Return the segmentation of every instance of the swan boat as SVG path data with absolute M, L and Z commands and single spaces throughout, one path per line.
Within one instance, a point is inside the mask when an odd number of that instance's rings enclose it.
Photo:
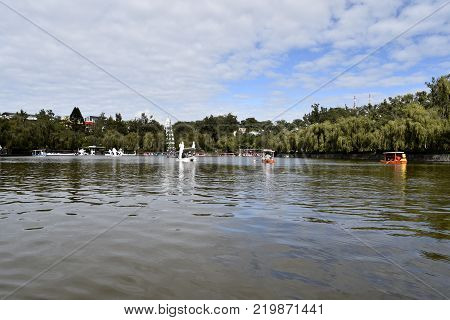
M 268 164 L 273 164 L 275 163 L 274 154 L 276 152 L 270 149 L 264 149 L 262 155 L 262 162 Z
M 123 150 L 121 149 L 118 150 L 115 148 L 111 149 L 110 148 L 106 154 L 105 152 L 105 156 L 112 157 L 118 157 L 123 156 Z
M 195 143 L 194 141 L 191 148 L 185 148 L 184 146 L 184 142 L 181 142 L 179 145 L 179 151 L 177 160 L 181 162 L 192 162 L 197 160 L 196 156 L 195 155 Z

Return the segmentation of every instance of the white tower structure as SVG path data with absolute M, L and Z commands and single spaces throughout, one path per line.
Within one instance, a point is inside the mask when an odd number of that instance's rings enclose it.
M 165 128 L 166 147 L 166 151 L 168 156 L 175 156 L 176 152 L 175 145 L 174 136 L 172 128 L 171 120 L 168 118 L 167 117 L 165 124 L 164 128 Z

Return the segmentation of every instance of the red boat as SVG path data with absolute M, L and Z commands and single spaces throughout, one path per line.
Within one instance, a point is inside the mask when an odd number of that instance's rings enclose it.
M 397 164 L 395 165 L 401 164 L 405 164 L 407 163 L 406 154 L 403 152 L 395 151 L 397 152 L 387 152 L 383 153 L 384 156 L 384 160 L 381 160 L 382 163 L 387 164 Z
M 267 164 L 271 164 L 275 163 L 274 155 L 275 151 L 268 149 L 264 149 L 263 151 L 262 162 Z

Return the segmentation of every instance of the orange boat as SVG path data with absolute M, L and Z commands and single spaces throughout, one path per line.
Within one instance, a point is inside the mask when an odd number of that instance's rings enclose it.
M 271 164 L 275 163 L 274 154 L 275 152 L 273 150 L 269 149 L 264 149 L 262 155 L 262 162 L 267 164 Z
M 384 160 L 381 160 L 382 163 L 387 164 L 405 164 L 407 163 L 406 154 L 403 152 L 385 152 L 384 154 L 383 152 L 384 158 Z

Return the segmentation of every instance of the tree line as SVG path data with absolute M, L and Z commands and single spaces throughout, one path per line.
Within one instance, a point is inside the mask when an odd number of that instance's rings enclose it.
M 202 120 L 186 122 L 176 122 L 173 127 L 176 146 L 181 140 L 188 144 L 195 141 L 198 148 L 207 152 L 236 152 L 241 148 L 270 148 L 279 153 L 331 153 L 376 152 L 391 150 L 400 150 L 410 152 L 449 152 L 450 138 L 450 74 L 432 80 L 426 84 L 428 90 L 389 98 L 378 104 L 369 104 L 355 108 L 343 107 L 323 107 L 318 104 L 311 105 L 312 110 L 301 118 L 289 122 L 284 120 L 275 121 L 257 121 L 254 117 L 239 121 L 233 114 L 206 117 Z M 126 150 L 161 152 L 165 151 L 165 135 L 164 126 L 151 117 L 143 113 L 139 119 L 123 120 L 119 112 L 114 117 L 101 114 L 93 125 L 86 125 L 79 109 L 75 107 L 69 118 L 58 117 L 50 110 L 41 110 L 36 116 L 36 120 L 28 120 L 28 115 L 21 110 L 9 118 L 0 118 L 0 145 L 12 151 L 27 150 L 42 148 L 53 150 L 74 150 L 91 145 L 102 146 L 106 148 L 122 148 Z

